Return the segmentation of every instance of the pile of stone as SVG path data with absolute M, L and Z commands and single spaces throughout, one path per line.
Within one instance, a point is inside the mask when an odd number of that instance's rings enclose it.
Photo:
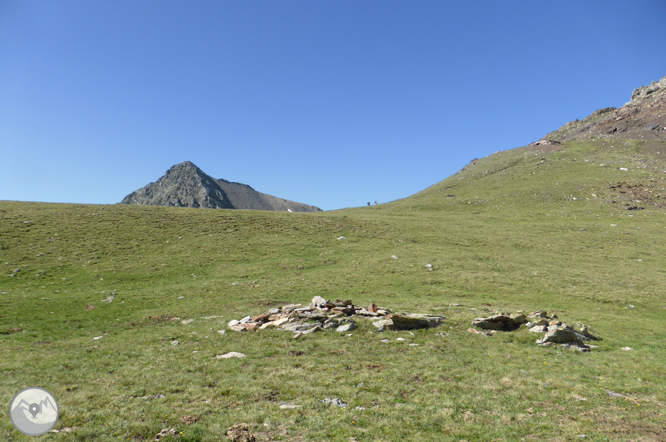
M 597 341 L 603 339 L 592 334 L 586 325 L 578 322 L 575 328 L 560 321 L 556 314 L 549 317 L 546 311 L 536 311 L 526 315 L 521 312 L 514 314 L 501 313 L 485 318 L 476 318 L 471 324 L 483 330 L 468 329 L 469 331 L 480 334 L 491 335 L 500 331 L 515 331 L 523 326 L 533 333 L 545 333 L 544 338 L 536 340 L 536 344 L 542 346 L 557 346 L 578 351 L 587 351 L 597 347 L 586 343 L 593 340 Z
M 310 305 L 292 304 L 272 309 L 263 314 L 230 321 L 228 325 L 230 329 L 239 332 L 272 328 L 296 333 L 296 337 L 320 331 L 334 330 L 338 332 L 348 332 L 357 328 L 356 320 L 360 318 L 369 319 L 379 332 L 390 330 L 410 330 L 435 327 L 443 323 L 445 317 L 419 314 L 392 313 L 389 309 L 379 307 L 373 303 L 366 307 L 360 307 L 353 304 L 351 300 L 343 300 L 337 299 L 332 302 L 320 296 L 315 296 Z

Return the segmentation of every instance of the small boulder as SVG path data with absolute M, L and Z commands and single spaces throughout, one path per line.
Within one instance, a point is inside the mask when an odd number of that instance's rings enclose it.
M 218 359 L 223 359 L 238 358 L 242 358 L 246 357 L 246 355 L 242 353 L 238 352 L 229 352 L 229 353 L 218 355 L 215 357 Z
M 357 329 L 357 325 L 354 321 L 338 326 L 336 329 L 337 332 L 348 332 Z
M 394 324 L 392 320 L 393 319 L 383 319 L 372 322 L 372 325 L 376 327 L 378 332 L 383 332 L 389 330 L 395 330 Z
M 393 323 L 394 330 L 412 330 L 436 327 L 442 324 L 445 319 L 443 316 L 435 316 L 423 314 L 392 314 L 390 319 Z M 374 324 L 376 326 L 377 322 L 382 322 L 377 320 Z

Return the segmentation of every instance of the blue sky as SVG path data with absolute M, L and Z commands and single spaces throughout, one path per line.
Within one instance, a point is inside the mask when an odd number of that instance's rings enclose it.
M 189 159 L 213 177 L 250 184 L 256 190 L 330 210 L 363 205 L 368 201 L 386 202 L 409 196 L 455 173 L 472 159 L 531 143 L 570 120 L 583 118 L 598 108 L 624 105 L 635 88 L 666 76 L 666 1 L 640 1 L 360 1 L 93 1 L 21 2 L 0 0 L 0 199 L 11 200 L 110 204 L 163 175 L 170 166 Z

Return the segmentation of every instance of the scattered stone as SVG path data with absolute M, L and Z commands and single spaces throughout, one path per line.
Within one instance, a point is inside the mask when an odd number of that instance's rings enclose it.
M 586 325 L 578 322 L 576 329 L 560 321 L 556 314 L 549 317 L 546 311 L 537 310 L 526 316 L 520 312 L 513 314 L 499 313 L 487 318 L 476 318 L 471 324 L 487 332 L 479 331 L 473 328 L 468 329 L 469 332 L 488 336 L 499 331 L 514 331 L 520 328 L 523 324 L 533 333 L 545 333 L 544 337 L 536 341 L 537 346 L 556 346 L 574 351 L 585 352 L 597 347 L 584 342 L 603 339 L 591 333 Z M 528 321 L 528 317 L 533 321 Z
M 163 438 L 169 436 L 173 436 L 177 437 L 179 436 L 176 431 L 176 430 L 172 428 L 170 429 L 163 429 L 158 433 L 155 436 L 155 441 L 159 441 Z
M 432 268 L 433 267 L 432 264 L 425 264 L 425 267 L 428 268 Z
M 415 343 L 410 343 L 409 346 L 414 347 L 416 347 L 420 345 L 416 343 Z
M 98 340 L 103 338 L 105 336 L 101 335 L 103 336 L 99 336 L 92 338 L 93 341 Z
M 182 296 L 178 297 L 178 301 L 179 300 L 185 299 L 185 296 Z
M 281 403 L 279 405 L 280 410 L 281 409 L 297 409 L 302 407 L 302 405 L 293 404 Z
M 348 406 L 348 404 L 343 402 L 338 398 L 331 398 L 327 397 L 324 399 L 320 401 L 330 405 L 338 406 L 344 408 Z
M 190 318 L 192 319 L 183 320 L 182 319 L 181 324 L 186 325 L 191 323 L 195 321 L 195 319 Z
M 228 439 L 232 442 L 256 442 L 256 438 L 249 430 L 250 426 L 246 423 L 237 423 L 228 429 L 226 434 Z
M 629 347 L 623 347 L 621 348 L 620 349 L 620 350 L 625 351 L 632 351 L 633 349 Z
M 224 335 L 226 331 L 224 330 L 220 330 L 218 332 L 220 335 Z
M 101 302 L 106 303 L 110 303 L 114 300 L 115 296 L 115 294 L 112 294 L 112 295 L 108 297 L 101 300 Z
M 340 240 L 344 240 L 347 238 L 343 236 L 341 236 L 336 239 Z
M 247 316 L 240 320 L 233 320 L 228 323 L 229 329 L 240 332 L 258 329 L 274 328 L 295 333 L 295 338 L 308 334 L 324 330 L 334 330 L 343 333 L 356 329 L 358 325 L 351 317 L 365 317 L 374 320 L 373 324 L 379 331 L 392 330 L 408 330 L 435 327 L 441 324 L 445 318 L 441 316 L 437 316 L 421 314 L 392 314 L 389 309 L 382 308 L 373 303 L 364 308 L 353 305 L 352 300 L 343 300 L 337 299 L 332 302 L 320 296 L 315 296 L 309 306 L 303 307 L 299 304 L 291 304 L 278 308 L 273 308 L 269 312 L 254 316 Z
M 242 358 L 246 357 L 246 355 L 242 353 L 238 352 L 229 352 L 229 353 L 218 355 L 215 357 L 218 359 L 223 359 L 238 358 Z
M 390 339 L 383 339 L 379 342 L 386 343 L 390 343 Z
M 406 341 L 404 338 L 400 337 L 395 340 L 397 341 L 401 341 L 399 342 Z
M 392 259 L 396 259 L 397 261 L 398 257 L 396 255 L 392 255 L 391 257 Z
M 171 345 L 174 346 L 181 344 L 178 342 L 180 341 L 175 340 L 171 342 Z

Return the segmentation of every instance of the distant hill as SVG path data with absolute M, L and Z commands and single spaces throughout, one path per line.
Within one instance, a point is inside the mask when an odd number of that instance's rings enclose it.
M 207 208 L 238 209 L 302 212 L 309 212 L 322 211 L 317 207 L 296 202 L 258 192 L 248 185 L 212 178 L 191 162 L 187 161 L 173 166 L 157 181 L 131 193 L 122 200 L 121 204 Z

